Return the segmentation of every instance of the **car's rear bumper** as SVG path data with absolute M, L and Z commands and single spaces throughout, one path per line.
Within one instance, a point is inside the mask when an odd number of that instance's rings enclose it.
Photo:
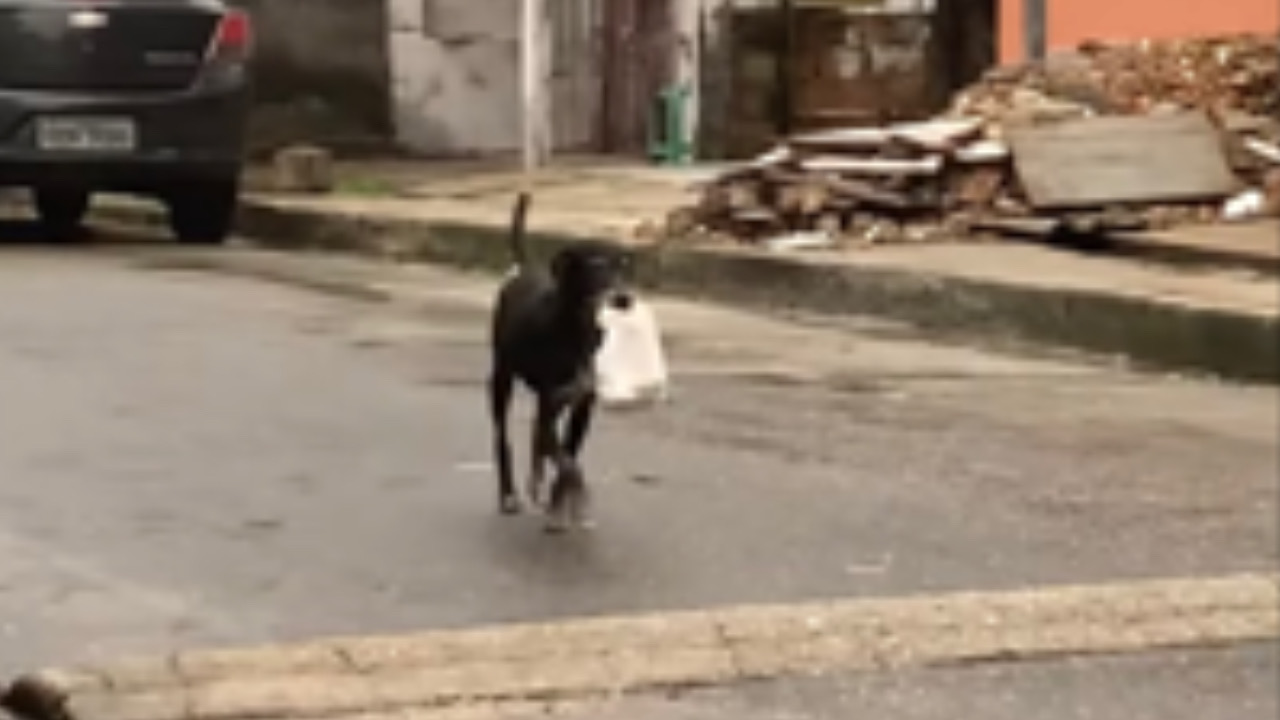
M 187 179 L 227 178 L 237 173 L 244 155 L 244 142 L 250 91 L 245 83 L 167 93 L 92 95 L 57 92 L 10 91 L 0 89 L 0 185 L 76 184 L 93 189 L 148 192 L 162 190 L 166 184 Z M 37 117 L 48 116 L 107 116 L 132 118 L 137 128 L 137 149 L 126 154 L 49 152 L 38 148 L 35 129 Z
M 228 180 L 237 178 L 241 164 L 220 157 L 204 158 L 187 155 L 179 162 L 163 157 L 144 158 L 134 157 L 127 160 L 102 159 L 67 161 L 32 160 L 9 157 L 0 152 L 0 186 L 58 186 L 83 188 L 89 190 L 146 193 L 161 193 L 179 183 Z

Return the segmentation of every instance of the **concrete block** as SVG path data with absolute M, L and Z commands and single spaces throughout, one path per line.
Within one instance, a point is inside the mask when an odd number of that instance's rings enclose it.
M 1102 207 L 1133 203 L 1221 200 L 1235 189 L 1236 181 L 1228 167 L 1220 136 L 1205 114 L 1181 113 L 1174 115 L 1095 118 L 1011 129 L 1009 138 L 1016 168 L 1033 206 L 1046 209 Z
M 278 150 L 273 157 L 274 189 L 280 192 L 316 194 L 327 193 L 333 190 L 335 180 L 334 171 L 334 159 L 331 152 L 323 148 L 304 145 L 293 145 Z

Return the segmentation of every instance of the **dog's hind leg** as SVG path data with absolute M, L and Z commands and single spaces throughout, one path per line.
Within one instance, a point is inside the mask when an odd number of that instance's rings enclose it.
M 518 514 L 521 510 L 521 502 L 514 485 L 512 465 L 512 455 L 508 427 L 509 412 L 514 388 L 514 376 L 497 368 L 491 375 L 488 388 L 494 437 L 494 451 L 497 467 L 499 486 L 499 511 L 504 514 Z
M 526 486 L 526 493 L 529 501 L 536 505 L 545 505 L 543 494 L 546 478 L 545 472 L 547 463 L 554 453 L 554 447 L 548 446 L 543 428 L 543 423 L 536 417 L 532 427 L 530 442 L 530 458 L 529 474 Z

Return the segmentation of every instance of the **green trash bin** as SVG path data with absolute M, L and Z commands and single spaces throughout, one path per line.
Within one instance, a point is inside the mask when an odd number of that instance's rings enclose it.
M 649 130 L 649 156 L 652 161 L 662 165 L 678 165 L 689 164 L 693 158 L 693 150 L 692 143 L 686 135 L 686 120 L 691 92 L 686 86 L 672 85 L 660 91 L 654 99 L 652 114 Z

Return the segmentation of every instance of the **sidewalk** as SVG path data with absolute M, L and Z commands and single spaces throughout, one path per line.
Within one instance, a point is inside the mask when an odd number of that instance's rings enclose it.
M 676 241 L 656 245 L 644 228 L 689 198 L 687 186 L 709 169 L 664 169 L 583 162 L 542 172 L 534 181 L 535 202 L 530 217 L 531 241 L 542 254 L 572 238 L 602 238 L 630 244 L 639 251 L 641 281 L 663 291 L 736 304 L 882 317 L 919 326 L 945 337 L 986 341 L 1028 341 L 1121 356 L 1151 368 L 1213 374 L 1246 381 L 1280 382 L 1280 349 L 1275 341 L 1280 304 L 1275 275 L 1211 266 L 1184 266 L 1192 258 L 1243 253 L 1262 265 L 1280 242 L 1279 228 L 1262 224 L 1142 237 L 1145 255 L 1177 255 L 1182 267 L 1111 255 L 1079 253 L 1012 241 L 885 245 L 871 248 L 778 253 L 740 246 L 691 245 Z M 239 229 L 256 243 L 276 248 L 333 250 L 499 271 L 510 265 L 506 236 L 513 195 L 525 182 L 518 173 L 479 163 L 344 165 L 337 194 L 315 197 L 255 193 L 246 201 Z M 1264 246 L 1258 253 L 1247 252 L 1254 243 Z M 1192 248 L 1190 256 L 1169 249 Z
M 1107 656 L 1049 659 L 1042 662 L 915 669 L 892 674 L 856 673 L 784 679 L 670 693 L 629 696 L 569 708 L 496 715 L 493 720 L 786 720 L 840 720 L 862 718 L 889 718 L 896 720 L 1234 720 L 1276 717 L 1280 712 L 1277 666 L 1280 657 L 1274 644 L 1253 644 L 1240 647 L 1147 653 L 1117 657 Z
M 542 715 L 539 707 L 606 702 L 627 710 L 626 695 L 734 685 L 752 681 L 834 677 L 849 673 L 910 672 L 939 667 L 981 666 L 1078 656 L 1141 654 L 1183 648 L 1230 647 L 1274 640 L 1278 629 L 1275 577 L 1244 575 L 1212 579 L 1149 581 L 1121 584 L 739 608 L 399 636 L 334 639 L 298 645 L 187 653 L 88 667 L 50 670 L 19 679 L 0 700 L 28 720 L 200 720 L 359 718 L 516 718 Z M 642 702 L 613 718 L 638 720 Z M 569 717 L 610 717 L 593 710 Z M 1066 692 L 1065 709 L 1073 708 L 1073 693 Z

